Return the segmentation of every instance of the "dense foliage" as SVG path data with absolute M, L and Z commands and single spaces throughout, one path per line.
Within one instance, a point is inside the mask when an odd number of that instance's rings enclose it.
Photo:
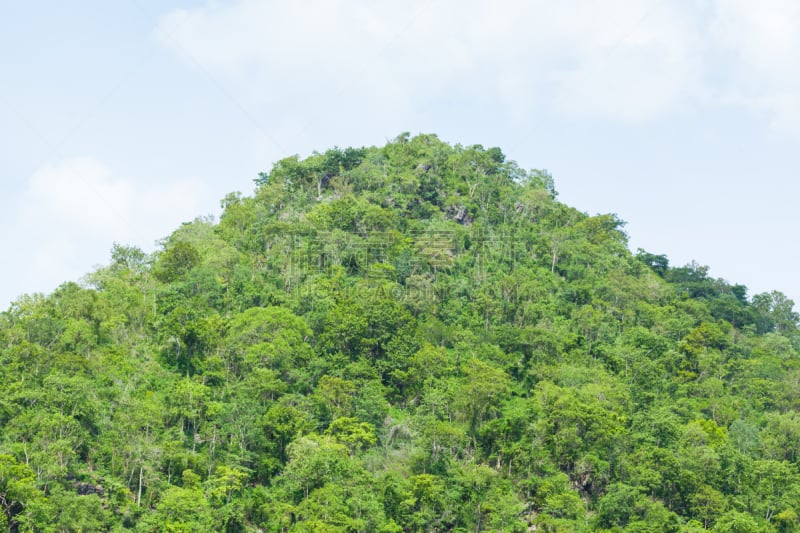
M 228 195 L 219 223 L 200 218 L 175 230 L 153 256 L 127 246 L 114 246 L 110 264 L 89 275 L 83 284 L 67 283 L 50 295 L 22 297 L 0 318 L 0 527 L 15 531 L 103 531 L 428 532 L 465 531 L 787 532 L 800 530 L 800 338 L 794 304 L 779 292 L 748 296 L 745 287 L 709 277 L 707 268 L 694 264 L 674 269 L 663 255 L 629 251 L 621 220 L 612 215 L 589 216 L 558 202 L 548 173 L 520 169 L 496 148 L 451 146 L 430 135 L 402 135 L 382 148 L 336 149 L 304 159 L 286 158 L 258 178 L 254 196 Z

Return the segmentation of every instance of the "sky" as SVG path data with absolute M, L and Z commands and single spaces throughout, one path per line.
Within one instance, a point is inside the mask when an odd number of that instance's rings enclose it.
M 0 275 L 0 310 L 24 293 L 47 292 L 108 262 L 114 241 L 151 251 L 181 223 L 202 215 L 220 215 L 220 200 L 230 192 L 253 193 L 253 179 L 282 157 L 347 146 L 381 145 L 401 133 L 434 133 L 452 144 L 498 146 L 523 168 L 547 169 L 553 176 L 560 200 L 590 214 L 615 213 L 625 222 L 631 248 L 667 255 L 674 266 L 694 261 L 710 267 L 710 275 L 748 286 L 750 295 L 778 289 L 800 303 L 800 249 L 794 240 L 800 229 L 800 66 L 800 4 L 794 0 L 534 0 L 278 1 L 260 0 L 81 0 L 8 2 L 0 22 Z

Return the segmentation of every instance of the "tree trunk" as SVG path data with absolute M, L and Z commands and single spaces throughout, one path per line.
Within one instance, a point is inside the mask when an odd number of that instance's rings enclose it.
M 141 464 L 140 465 L 139 480 L 138 484 L 137 503 L 137 507 L 140 507 L 141 505 L 142 482 L 143 478 L 143 468 Z

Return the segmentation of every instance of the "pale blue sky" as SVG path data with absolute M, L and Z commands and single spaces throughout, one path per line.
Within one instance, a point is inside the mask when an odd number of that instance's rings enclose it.
M 252 179 L 280 157 L 347 145 L 379 145 L 403 131 L 433 133 L 450 142 L 498 147 L 525 168 L 546 168 L 553 174 L 561 200 L 589 213 L 614 212 L 626 221 L 632 247 L 666 254 L 678 266 L 693 260 L 710 266 L 712 275 L 748 285 L 751 294 L 777 288 L 798 301 L 800 252 L 794 241 L 800 222 L 795 205 L 800 187 L 800 4 L 792 0 L 637 0 L 376 2 L 355 0 L 276 2 L 261 0 L 198 1 L 138 0 L 63 2 L 33 0 L 8 4 L 0 21 L 0 185 L 0 245 L 4 251 L 0 303 L 2 308 L 23 292 L 48 292 L 106 262 L 114 240 L 155 250 L 155 241 L 194 216 L 219 213 L 219 200 L 230 191 L 252 192 Z

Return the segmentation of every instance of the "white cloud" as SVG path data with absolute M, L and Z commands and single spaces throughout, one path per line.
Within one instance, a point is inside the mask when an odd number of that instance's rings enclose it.
M 453 99 L 475 106 L 487 101 L 499 102 L 509 116 L 529 118 L 546 109 L 568 114 L 637 122 L 695 106 L 732 104 L 768 112 L 777 124 L 798 113 L 798 51 L 800 5 L 790 0 L 774 0 L 756 3 L 745 0 L 715 0 L 674 3 L 655 0 L 496 1 L 385 2 L 318 0 L 279 3 L 254 0 L 240 1 L 172 11 L 161 18 L 156 33 L 163 44 L 194 65 L 234 86 L 237 95 L 269 108 L 277 128 L 291 131 L 290 123 L 321 122 L 320 117 L 339 124 L 357 117 L 362 128 L 374 122 L 384 131 L 396 124 L 411 123 L 419 111 Z M 711 77 L 708 72 L 718 69 L 720 56 L 735 55 L 725 74 Z
M 658 3 L 617 0 L 599 4 L 586 1 L 558 3 L 544 1 L 387 3 L 330 1 L 309 1 L 282 3 L 243 0 L 235 3 L 172 11 L 161 18 L 156 33 L 163 44 L 189 63 L 236 85 L 236 90 L 293 116 L 325 112 L 331 106 L 360 106 L 366 114 L 389 120 L 410 113 L 412 109 L 452 97 L 504 102 L 509 114 L 554 105 L 571 112 L 619 116 L 629 120 L 643 119 L 670 108 L 689 84 L 695 68 L 682 15 Z
M 715 4 L 716 17 L 712 25 L 712 34 L 721 51 L 730 54 L 735 58 L 730 69 L 728 83 L 721 92 L 723 98 L 768 114 L 773 124 L 780 130 L 800 133 L 800 38 L 800 4 L 792 0 L 766 0 L 758 2 L 751 2 L 744 0 L 717 0 Z
M 111 239 L 148 246 L 166 230 L 196 216 L 200 205 L 208 205 L 208 192 L 200 180 L 165 181 L 155 186 L 114 175 L 111 169 L 93 157 L 74 157 L 52 164 L 45 164 L 31 175 L 21 217 L 35 227 L 46 227 L 47 231 L 69 239 Z
M 54 228 L 69 227 L 74 230 L 104 236 L 120 234 L 133 225 L 129 222 L 131 204 L 134 199 L 134 190 L 129 182 L 112 177 L 109 169 L 93 158 L 87 157 L 77 157 L 54 164 L 46 164 L 35 171 L 29 181 L 28 197 L 25 206 L 36 211 L 27 213 L 30 218 L 38 220 L 45 218 L 55 223 Z
M 0 298 L 1 307 L 21 293 L 34 291 L 49 292 L 66 280 L 78 280 L 95 266 L 108 261 L 110 248 L 114 242 L 139 246 L 146 250 L 154 250 L 155 242 L 181 223 L 202 214 L 201 206 L 212 205 L 208 189 L 198 180 L 165 181 L 155 186 L 139 180 L 118 176 L 108 167 L 93 157 L 74 157 L 40 167 L 31 176 L 17 208 L 14 230 L 7 235 L 9 249 L 13 249 L 16 258 L 10 274 L 15 283 L 4 286 Z

